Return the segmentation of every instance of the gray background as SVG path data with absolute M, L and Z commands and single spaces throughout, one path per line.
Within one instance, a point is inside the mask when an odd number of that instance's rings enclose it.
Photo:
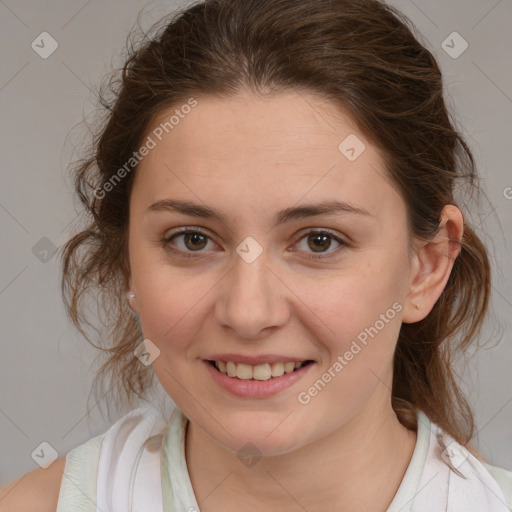
M 70 234 L 76 215 L 70 180 L 65 169 L 76 156 L 73 149 L 87 133 L 78 123 L 94 111 L 94 96 L 91 92 L 113 65 L 119 65 L 126 38 L 140 10 L 144 8 L 143 29 L 184 2 L 162 2 L 77 0 L 31 1 L 0 0 L 2 69 L 0 79 L 1 122 L 0 251 L 0 323 L 2 330 L 0 365 L 0 486 L 37 466 L 30 454 L 45 440 L 61 455 L 105 430 L 121 413 L 108 420 L 100 412 L 103 405 L 88 398 L 95 367 L 91 366 L 97 353 L 74 329 L 65 316 L 59 289 L 60 270 L 58 256 L 43 251 L 62 246 Z M 435 53 L 444 73 L 448 103 L 475 154 L 489 201 L 481 204 L 476 221 L 493 251 L 494 281 L 491 316 L 481 340 L 491 339 L 491 343 L 475 355 L 461 377 L 476 415 L 479 447 L 492 463 L 512 470 L 512 346 L 511 342 L 512 278 L 509 250 L 512 228 L 511 122 L 512 118 L 511 51 L 512 0 L 435 0 L 421 1 L 402 0 L 390 2 L 410 17 L 424 37 L 423 42 Z M 58 42 L 58 49 L 46 59 L 41 58 L 30 45 L 45 30 Z M 470 45 L 459 58 L 451 58 L 443 48 L 443 41 L 456 30 Z M 155 396 L 165 408 L 173 402 L 159 390 Z M 461 41 L 447 41 L 457 51 Z

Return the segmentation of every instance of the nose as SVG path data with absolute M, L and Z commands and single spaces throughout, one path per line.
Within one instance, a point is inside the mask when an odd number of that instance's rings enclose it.
M 237 254 L 232 267 L 225 276 L 217 290 L 218 295 L 215 305 L 215 316 L 218 323 L 223 329 L 231 331 L 231 335 L 241 339 L 256 340 L 267 336 L 287 323 L 290 313 L 290 307 L 286 292 L 287 288 L 278 274 L 278 270 L 271 267 L 264 251 L 257 259 L 251 262 L 245 260 Z

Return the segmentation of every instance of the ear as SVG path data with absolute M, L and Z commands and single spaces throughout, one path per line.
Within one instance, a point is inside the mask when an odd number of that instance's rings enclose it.
M 446 286 L 455 261 L 460 252 L 464 225 L 464 220 L 461 212 L 455 205 L 446 205 L 441 212 L 441 217 L 438 231 L 432 240 L 424 242 L 417 246 L 414 252 L 409 290 L 402 319 L 403 323 L 413 323 L 423 320 L 431 311 Z

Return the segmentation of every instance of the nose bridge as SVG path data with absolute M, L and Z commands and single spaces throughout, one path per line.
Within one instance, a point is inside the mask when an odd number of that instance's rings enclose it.
M 233 329 L 240 337 L 253 338 L 260 336 L 262 331 L 281 325 L 286 321 L 288 310 L 286 303 L 281 294 L 282 285 L 275 274 L 267 251 L 253 239 L 248 238 L 238 246 L 236 255 L 233 261 L 233 266 L 226 276 L 220 292 L 221 295 L 216 302 L 216 318 L 220 325 Z

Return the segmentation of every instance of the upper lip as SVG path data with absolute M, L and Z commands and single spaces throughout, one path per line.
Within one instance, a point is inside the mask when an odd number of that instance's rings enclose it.
M 267 363 L 270 364 L 280 362 L 302 362 L 312 359 L 304 358 L 298 358 L 295 356 L 290 356 L 274 354 L 270 354 L 258 356 L 253 356 L 238 354 L 217 354 L 208 358 L 207 360 L 241 363 L 255 366 Z

